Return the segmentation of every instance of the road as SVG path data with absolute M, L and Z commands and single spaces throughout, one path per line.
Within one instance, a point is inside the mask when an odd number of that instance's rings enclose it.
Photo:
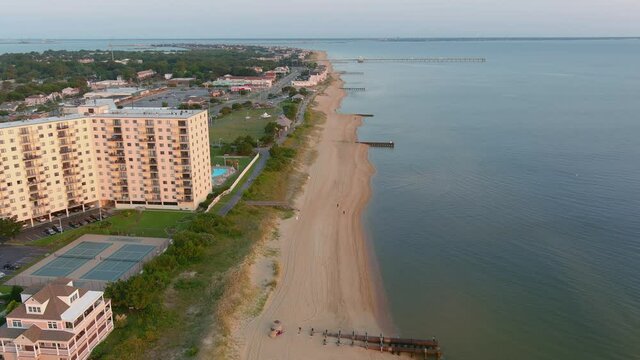
M 266 165 L 266 163 L 270 156 L 269 149 L 267 148 L 262 148 L 257 151 L 260 153 L 260 156 L 254 165 L 252 170 L 246 182 L 236 191 L 225 205 L 218 211 L 218 215 L 225 216 L 241 199 L 243 194 L 253 183 L 263 170 Z

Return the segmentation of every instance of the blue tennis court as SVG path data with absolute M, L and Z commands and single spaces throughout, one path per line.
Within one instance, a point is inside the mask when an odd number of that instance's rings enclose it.
M 56 277 L 66 276 L 75 271 L 89 261 L 96 258 L 96 256 L 113 244 L 111 243 L 107 243 L 87 242 L 89 241 L 80 243 L 66 252 L 61 254 L 57 254 L 55 259 L 33 273 L 33 275 L 41 276 Z
M 108 257 L 104 258 L 98 265 L 81 277 L 81 279 L 107 281 L 115 281 L 137 264 L 155 248 L 156 246 L 135 244 L 127 244 Z

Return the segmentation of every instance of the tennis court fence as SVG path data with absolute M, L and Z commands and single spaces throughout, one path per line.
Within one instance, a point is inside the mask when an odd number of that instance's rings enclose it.
M 117 259 L 105 257 L 105 258 L 100 257 L 101 262 L 107 260 L 134 262 L 137 263 L 120 277 L 120 280 L 126 280 L 142 271 L 145 263 L 164 252 L 170 244 L 171 239 L 166 239 L 153 250 L 146 255 L 141 259 L 137 260 Z M 54 278 L 29 275 L 18 274 L 5 283 L 9 285 L 15 285 L 23 287 L 39 286 L 43 286 L 55 279 Z M 73 278 L 69 278 L 74 281 L 74 285 L 90 290 L 101 291 L 106 287 L 109 281 L 93 280 L 88 280 Z M 67 257 L 85 259 L 85 257 L 80 257 L 73 255 L 58 255 L 54 253 L 54 256 L 59 257 Z M 89 257 L 89 259 L 97 259 L 94 257 Z

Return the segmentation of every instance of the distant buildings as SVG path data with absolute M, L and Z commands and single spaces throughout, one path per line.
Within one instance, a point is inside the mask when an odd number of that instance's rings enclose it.
M 265 74 L 265 76 L 238 76 L 226 75 L 217 79 L 217 80 L 210 83 L 214 86 L 227 87 L 236 87 L 245 86 L 255 88 L 268 88 L 272 87 L 275 81 L 275 76 Z
M 81 58 L 83 59 L 78 59 L 78 62 L 82 64 L 87 64 L 94 63 L 94 59 L 92 58 Z
M 153 70 L 149 69 L 150 70 L 146 70 L 138 72 L 137 73 L 137 79 L 140 80 L 144 80 L 152 77 L 157 73 Z
M 6 316 L 6 324 L 0 327 L 0 358 L 7 360 L 34 359 L 66 359 L 83 360 L 88 358 L 92 350 L 110 334 L 114 327 L 111 300 L 105 299 L 102 291 L 91 291 L 76 287 L 70 279 L 57 279 L 33 294 L 27 289 L 21 294 L 22 303 Z
M 85 99 L 104 98 L 120 99 L 127 98 L 134 96 L 141 95 L 148 90 L 132 87 L 123 87 L 119 88 L 108 88 L 101 90 L 93 91 L 85 93 L 83 96 Z
M 44 104 L 51 101 L 55 101 L 61 99 L 62 95 L 57 92 L 55 92 L 48 95 L 33 95 L 26 98 L 25 99 L 25 105 L 30 106 L 36 106 Z
M 326 80 L 328 76 L 328 69 L 324 66 L 319 66 L 318 68 L 310 72 L 307 77 L 302 78 L 292 81 L 292 86 L 297 87 L 313 87 Z
M 3 156 L 0 171 L 0 217 L 17 217 L 18 221 L 30 221 L 39 218 L 51 218 L 51 213 L 111 204 L 118 208 L 146 208 L 195 210 L 211 190 L 211 174 L 207 110 L 170 110 L 154 108 L 142 108 L 115 110 L 109 104 L 97 104 L 93 108 L 90 103 L 78 109 L 79 114 L 60 117 L 0 123 L 0 152 Z

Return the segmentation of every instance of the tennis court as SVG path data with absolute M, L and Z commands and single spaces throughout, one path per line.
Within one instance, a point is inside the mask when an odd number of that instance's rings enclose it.
M 135 244 L 128 244 L 123 246 L 111 255 L 105 258 L 95 267 L 81 277 L 81 279 L 92 280 L 111 281 L 115 281 L 137 264 L 154 249 L 156 248 L 156 246 Z
M 32 274 L 38 276 L 57 277 L 66 276 L 82 266 L 89 261 L 95 259 L 97 255 L 113 244 L 112 243 L 104 242 L 92 242 L 84 241 L 62 254 L 55 254 L 56 258 L 39 269 Z

